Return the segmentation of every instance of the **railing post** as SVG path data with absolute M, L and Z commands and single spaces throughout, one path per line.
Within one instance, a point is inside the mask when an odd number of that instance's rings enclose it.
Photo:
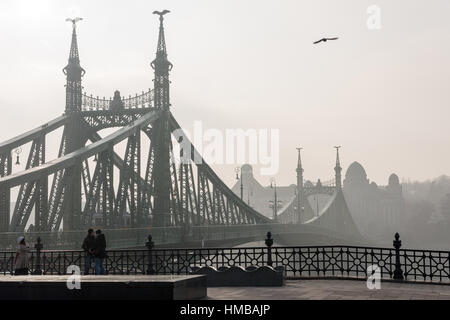
M 400 248 L 402 244 L 399 233 L 395 233 L 395 240 L 393 241 L 393 245 L 395 249 L 395 267 L 393 279 L 396 280 L 404 280 L 403 271 L 401 268 L 400 257 Z
M 152 237 L 153 236 L 149 235 L 146 244 L 148 251 L 148 265 L 147 274 L 150 275 L 154 274 L 155 273 L 153 267 L 152 254 L 152 250 L 154 246 L 154 242 L 152 241 Z
M 34 247 L 36 250 L 36 258 L 35 269 L 33 274 L 36 275 L 42 275 L 41 262 L 41 251 L 43 248 L 43 246 L 41 242 L 41 238 L 39 237 L 38 236 L 37 241 Z
M 271 248 L 273 244 L 273 240 L 271 232 L 268 232 L 267 235 L 267 239 L 266 237 L 265 243 L 268 248 L 268 252 L 267 263 L 269 266 L 272 266 L 273 262 L 272 261 L 272 253 Z

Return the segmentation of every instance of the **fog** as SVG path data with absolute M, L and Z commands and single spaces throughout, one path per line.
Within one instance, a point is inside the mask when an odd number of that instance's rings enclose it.
M 153 72 L 149 65 L 155 54 L 158 21 L 151 11 L 166 8 L 172 11 L 166 18 L 166 37 L 169 59 L 175 65 L 171 75 L 172 112 L 183 127 L 192 131 L 195 121 L 201 121 L 204 129 L 256 129 L 279 130 L 279 171 L 272 175 L 261 175 L 261 164 L 254 164 L 255 178 L 266 187 L 274 176 L 279 185 L 292 185 L 296 180 L 297 147 L 304 146 L 303 161 L 306 179 L 327 181 L 334 176 L 335 145 L 342 145 L 341 158 L 344 172 L 355 160 L 363 164 L 370 180 L 387 187 L 389 176 L 394 172 L 400 178 L 405 206 L 404 221 L 412 224 L 404 230 L 426 230 L 420 226 L 433 224 L 441 228 L 449 213 L 447 195 L 450 191 L 448 178 L 436 179 L 449 173 L 450 139 L 448 124 L 450 117 L 450 67 L 449 2 L 445 0 L 426 1 L 418 0 L 376 1 L 381 11 L 381 29 L 372 30 L 367 27 L 367 8 L 374 2 L 365 0 L 275 1 L 258 0 L 238 1 L 177 0 L 163 1 L 130 0 L 126 2 L 46 0 L 3 0 L 0 4 L 0 27 L 2 31 L 0 95 L 1 118 L 0 135 L 2 141 L 38 126 L 64 113 L 65 78 L 61 70 L 67 64 L 72 26 L 64 21 L 67 17 L 80 16 L 85 19 L 77 26 L 81 63 L 86 72 L 82 85 L 89 94 L 110 97 L 117 88 L 127 97 L 152 87 Z M 215 172 L 231 187 L 235 182 L 235 168 L 245 162 L 213 165 Z M 56 157 L 60 136 L 49 137 L 48 160 Z M 336 36 L 339 40 L 313 45 L 313 40 Z M 14 167 L 14 171 L 23 170 L 26 156 L 22 156 L 22 165 Z M 433 226 L 427 234 L 434 234 Z

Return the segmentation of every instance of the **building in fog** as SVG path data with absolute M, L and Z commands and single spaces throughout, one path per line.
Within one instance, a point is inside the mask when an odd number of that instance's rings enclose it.
M 405 202 L 400 182 L 397 175 L 393 174 L 389 177 L 387 186 L 378 186 L 375 182 L 371 182 L 368 178 L 365 170 L 361 164 L 354 162 L 347 169 L 343 183 L 343 192 L 352 217 L 361 233 L 375 240 L 391 239 L 394 233 L 402 231 L 402 222 L 405 218 Z M 231 190 L 239 197 L 242 180 L 243 194 L 243 200 L 256 210 L 268 217 L 273 218 L 273 210 L 269 205 L 269 201 L 274 199 L 274 190 L 269 186 L 263 186 L 253 177 L 252 165 L 244 165 L 241 169 L 241 175 Z M 313 215 L 317 215 L 325 206 L 330 198 L 330 194 L 314 194 L 307 197 L 310 210 Z M 291 202 L 296 193 L 296 185 L 277 186 L 277 196 L 283 206 Z M 307 180 L 303 183 L 305 189 L 317 187 L 322 184 L 320 180 L 315 184 Z
M 260 213 L 270 218 L 273 218 L 274 209 L 270 207 L 270 201 L 274 201 L 274 195 L 275 189 L 268 186 L 261 185 L 253 176 L 253 169 L 251 165 L 246 164 L 241 167 L 241 175 L 232 188 L 232 190 L 236 195 L 240 196 L 241 183 L 242 181 L 243 193 L 243 201 Z M 280 206 L 290 202 L 295 195 L 296 185 L 292 185 L 290 186 L 277 186 L 276 190 L 277 194 L 277 200 L 280 201 Z
M 378 186 L 375 182 L 370 182 L 362 165 L 357 162 L 353 162 L 349 167 L 345 175 L 343 186 L 344 193 L 346 200 L 356 224 L 361 232 L 366 235 L 375 239 L 382 239 L 386 237 L 390 237 L 401 228 L 401 224 L 405 213 L 405 203 L 402 192 L 402 187 L 396 174 L 393 174 L 389 177 L 387 186 L 383 187 Z

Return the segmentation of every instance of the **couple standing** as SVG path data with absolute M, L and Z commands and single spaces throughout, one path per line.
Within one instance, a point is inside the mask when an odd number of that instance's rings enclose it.
M 83 243 L 82 248 L 85 252 L 85 275 L 89 275 L 89 270 L 91 266 L 92 258 L 95 262 L 95 275 L 105 275 L 106 273 L 103 262 L 106 256 L 106 242 L 105 235 L 99 230 L 96 231 L 94 235 L 94 229 L 89 229 L 87 237 L 84 239 Z

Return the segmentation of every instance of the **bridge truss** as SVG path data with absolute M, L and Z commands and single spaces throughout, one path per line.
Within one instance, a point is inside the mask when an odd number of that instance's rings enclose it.
M 308 194 L 313 191 L 303 186 L 303 177 L 298 182 L 297 195 L 279 216 L 278 220 L 274 221 L 255 211 L 230 190 L 203 159 L 185 135 L 171 111 L 169 71 L 173 68 L 168 59 L 163 25 L 164 15 L 160 14 L 159 34 L 156 57 L 151 65 L 154 70 L 154 88 L 124 99 L 117 90 L 111 99 L 95 97 L 82 92 L 82 79 L 86 72 L 80 65 L 76 27 L 74 22 L 68 65 L 63 70 L 66 77 L 66 105 L 64 115 L 17 137 L 0 144 L 0 233 L 23 233 L 33 221 L 33 232 L 45 234 L 80 231 L 92 226 L 113 230 L 151 227 L 160 230 L 172 228 L 188 234 L 205 227 L 219 228 L 224 227 L 254 226 L 256 231 L 264 233 L 269 230 L 259 230 L 261 224 L 273 227 L 279 223 L 318 224 L 323 218 L 305 219 L 312 211 L 305 200 Z M 332 211 L 338 207 L 347 212 L 341 204 L 343 198 L 339 187 L 322 186 L 323 190 L 335 196 L 334 207 L 324 216 L 328 217 L 327 228 L 333 228 L 333 223 L 351 225 L 349 214 L 335 215 Z M 57 158 L 50 161 L 46 160 L 47 135 L 61 128 L 63 129 Z M 17 173 L 12 172 L 13 151 L 31 143 L 25 170 Z M 12 188 L 19 188 L 14 208 L 10 208 Z M 127 144 L 123 156 L 115 152 L 114 147 L 123 142 Z M 298 219 L 298 203 L 305 203 L 304 218 Z M 102 138 L 100 130 L 116 127 L 114 132 Z M 148 140 L 149 147 L 144 149 L 143 139 Z M 232 228 L 229 235 L 235 237 L 236 228 Z M 29 220 L 34 212 L 34 221 Z
M 155 72 L 154 88 L 123 100 L 117 90 L 112 99 L 99 98 L 82 92 L 81 80 L 85 73 L 80 64 L 76 28 L 74 24 L 68 65 L 63 69 L 67 78 L 66 91 L 66 110 L 64 115 L 20 136 L 0 144 L 0 232 L 24 232 L 34 209 L 34 231 L 59 231 L 63 226 L 65 230 L 80 230 L 95 224 L 95 217 L 100 218 L 102 228 L 140 227 L 144 226 L 165 227 L 178 227 L 182 226 L 263 224 L 271 221 L 249 207 L 228 188 L 205 162 L 186 138 L 170 110 L 169 75 L 172 65 L 168 60 L 163 25 L 164 18 L 161 14 L 156 58 L 151 65 Z M 63 131 L 58 158 L 47 163 L 45 157 L 46 135 L 62 127 Z M 13 150 L 31 142 L 32 144 L 25 170 L 12 175 L 12 156 Z M 176 162 L 181 157 L 175 153 L 173 144 L 181 141 L 190 148 L 191 158 Z M 20 187 L 11 218 L 10 199 L 12 187 Z M 126 149 L 123 157 L 114 152 L 114 146 L 126 140 Z M 106 137 L 99 136 L 99 131 L 108 128 L 121 128 Z M 148 154 L 145 172 L 141 172 L 142 151 Z M 149 140 L 149 150 L 142 150 L 142 134 Z M 116 168 L 120 171 L 117 187 L 114 182 Z M 95 168 L 90 168 L 91 159 L 95 158 Z M 178 142 L 172 134 L 176 129 Z

